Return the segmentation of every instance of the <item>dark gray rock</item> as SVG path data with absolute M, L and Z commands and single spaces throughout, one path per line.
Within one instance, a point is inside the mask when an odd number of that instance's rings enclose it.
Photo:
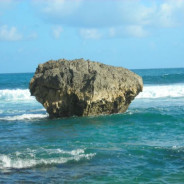
M 62 60 L 54 61 L 52 60 L 38 66 L 38 67 L 33 78 L 31 79 L 29 88 L 32 96 L 35 96 L 38 101 L 45 107 L 51 118 L 56 117 L 83 116 L 97 115 L 104 114 L 121 113 L 126 111 L 129 105 L 138 93 L 142 91 L 143 85 L 142 78 L 129 70 L 121 67 L 115 67 L 96 62 L 86 61 L 82 59 L 78 59 L 69 61 L 64 59 L 60 59 Z

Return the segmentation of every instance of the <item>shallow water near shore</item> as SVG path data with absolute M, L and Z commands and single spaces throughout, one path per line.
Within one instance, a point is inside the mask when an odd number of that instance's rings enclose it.
M 130 106 L 127 112 L 123 114 L 119 114 L 94 117 L 77 117 L 48 120 L 48 116 L 44 109 L 30 94 L 28 88 L 28 84 L 33 74 L 0 74 L 0 179 L 0 183 L 79 183 L 183 183 L 184 179 L 184 90 L 184 69 L 153 69 L 151 70 L 135 70 L 135 72 L 143 77 L 144 83 L 144 91 L 137 96 Z

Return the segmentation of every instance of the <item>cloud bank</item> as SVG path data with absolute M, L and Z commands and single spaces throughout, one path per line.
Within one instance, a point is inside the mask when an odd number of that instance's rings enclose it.
M 33 7 L 37 12 L 37 16 L 51 25 L 52 38 L 56 39 L 60 39 L 61 33 L 65 31 L 65 26 L 73 28 L 75 27 L 79 36 L 85 39 L 99 39 L 103 38 L 126 37 L 136 37 L 140 38 L 149 36 L 153 34 L 155 30 L 175 28 L 184 26 L 184 0 L 121 0 L 31 0 Z M 0 25 L 0 40 L 16 41 L 22 39 L 22 35 L 18 32 L 16 27 L 4 25 Z M 18 4 L 22 1 L 2 0 L 0 3 L 0 16 L 8 8 Z M 34 39 L 37 38 L 37 34 L 35 33 L 29 36 Z
M 101 37 L 100 29 L 108 29 L 108 36 L 110 37 L 123 35 L 127 35 L 137 37 L 143 37 L 148 36 L 151 29 L 166 28 L 171 28 L 179 26 L 184 25 L 184 0 L 158 0 L 160 1 L 152 0 L 148 1 L 144 0 L 102 0 L 98 1 L 92 0 L 40 0 L 38 1 L 34 0 L 33 4 L 43 19 L 53 24 L 58 24 L 62 26 L 76 27 L 80 29 L 80 35 L 85 38 L 94 39 Z

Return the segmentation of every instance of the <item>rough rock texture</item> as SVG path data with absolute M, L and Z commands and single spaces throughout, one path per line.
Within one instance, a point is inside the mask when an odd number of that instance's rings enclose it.
M 128 106 L 137 94 L 142 91 L 143 85 L 142 78 L 134 73 L 128 70 L 121 67 L 116 67 L 110 66 L 96 62 L 86 61 L 82 59 L 72 60 L 70 61 L 63 59 L 56 61 L 51 60 L 43 64 L 40 64 L 36 70 L 34 77 L 31 79 L 29 88 L 32 96 L 35 96 L 38 101 L 45 107 L 51 118 L 55 117 L 82 116 L 97 115 L 104 114 L 121 113 L 127 110 Z

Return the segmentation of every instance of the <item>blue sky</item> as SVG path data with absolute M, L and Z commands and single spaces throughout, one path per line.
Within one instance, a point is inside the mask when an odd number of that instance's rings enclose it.
M 130 69 L 159 68 L 184 67 L 184 0 L 0 0 L 0 73 L 21 72 L 34 72 L 38 64 L 53 59 L 57 59 L 64 58 L 68 59 L 83 58 L 101 62 L 107 64 L 118 66 L 122 66 Z

